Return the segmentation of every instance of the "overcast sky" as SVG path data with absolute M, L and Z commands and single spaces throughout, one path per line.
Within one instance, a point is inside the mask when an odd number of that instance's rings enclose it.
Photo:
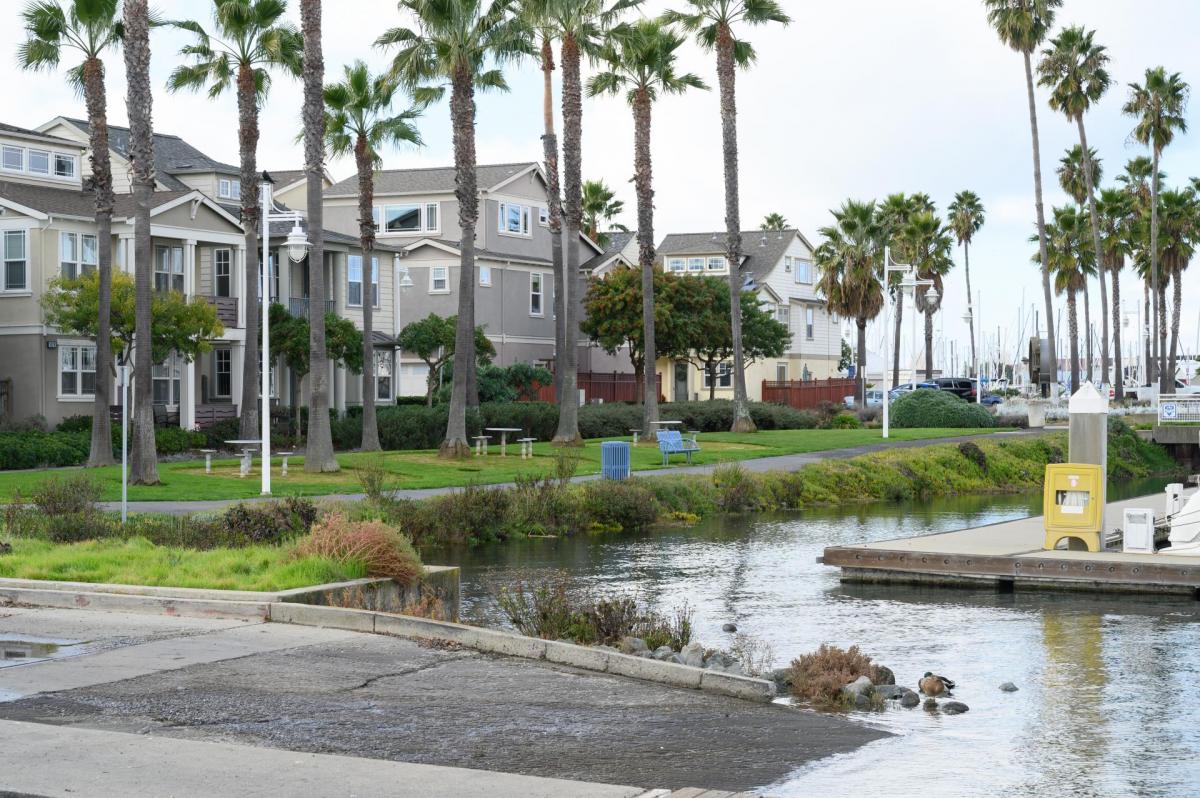
M 970 188 L 981 196 L 988 218 L 972 249 L 972 287 L 982 294 L 981 322 L 994 340 L 998 324 L 1011 358 L 1021 307 L 1041 306 L 1039 271 L 1029 263 L 1034 216 L 1030 141 L 1022 58 L 999 43 L 976 0 L 840 0 L 834 4 L 781 0 L 793 19 L 791 26 L 749 30 L 760 59 L 738 82 L 742 226 L 753 229 L 767 212 L 778 211 L 817 245 L 817 229 L 830 221 L 828 210 L 850 197 L 870 200 L 897 191 L 929 193 L 942 213 L 956 191 Z M 1200 51 L 1193 42 L 1200 25 L 1200 3 L 1190 0 L 1066 0 L 1059 24 L 1082 24 L 1097 30 L 1097 41 L 1109 47 L 1114 87 L 1086 120 L 1090 143 L 1102 156 L 1106 186 L 1142 148 L 1129 140 L 1132 121 L 1119 113 L 1131 81 L 1140 80 L 1145 67 L 1161 64 L 1192 82 L 1200 81 Z M 721 145 L 716 91 L 664 98 L 655 107 L 653 143 L 656 195 L 656 239 L 668 233 L 723 229 Z M 509 68 L 510 93 L 479 98 L 477 151 L 481 162 L 540 160 L 541 75 L 531 63 Z M 20 75 L 15 66 L 20 0 L 1 0 L 0 51 L 8 53 L 0 74 L 6 97 L 4 122 L 33 127 L 59 114 L 85 115 L 84 105 L 56 74 Z M 627 203 L 626 224 L 634 223 L 631 115 L 622 98 L 584 101 L 584 176 L 605 179 Z M 212 157 L 237 164 L 236 110 L 234 96 L 168 95 L 164 89 L 155 93 L 154 128 L 182 136 Z M 381 31 L 402 21 L 392 0 L 326 0 L 325 63 L 330 81 L 355 57 L 381 70 L 389 57 L 371 45 Z M 280 77 L 263 112 L 259 164 L 267 168 L 299 168 L 303 154 L 294 140 L 299 127 L 300 84 Z M 1039 90 L 1038 107 L 1047 208 L 1067 202 L 1054 173 L 1058 158 L 1077 141 L 1075 128 L 1048 108 Z M 425 147 L 386 153 L 387 167 L 452 164 L 448 107 L 430 107 L 420 124 Z M 943 319 L 945 338 L 966 346 L 965 289 L 958 249 Z M 1196 132 L 1178 138 L 1163 157 L 1170 185 L 1200 173 Z M 153 85 L 163 87 L 187 36 L 172 29 L 153 33 Z M 117 53 L 109 57 L 110 121 L 125 124 L 124 69 Z M 1184 343 L 1189 352 L 1196 347 L 1199 273 L 1185 279 Z M 154 4 L 166 18 L 190 17 L 210 23 L 208 0 L 158 0 Z M 689 44 L 682 54 L 683 66 L 715 85 L 713 59 Z M 1121 290 L 1131 313 L 1141 288 L 1127 276 Z M 329 165 L 336 179 L 351 175 L 353 163 L 337 160 Z M 1093 324 L 1099 329 L 1098 290 L 1093 282 Z M 648 0 L 652 14 L 670 5 L 666 0 Z M 298 25 L 298 2 L 288 12 Z M 872 330 L 873 348 L 883 333 Z

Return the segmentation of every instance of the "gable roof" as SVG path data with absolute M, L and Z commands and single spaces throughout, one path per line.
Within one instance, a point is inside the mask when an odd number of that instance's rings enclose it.
M 273 180 L 276 190 L 285 187 L 290 186 L 298 182 L 305 180 L 306 172 L 302 169 L 296 170 L 266 170 Z
M 360 237 L 324 229 L 324 241 L 328 244 L 340 245 L 352 249 L 360 249 Z M 293 225 L 293 221 L 271 221 L 270 226 L 270 239 L 285 239 L 291 232 Z M 403 253 L 403 248 L 381 243 L 376 241 L 373 251 L 392 254 Z M 307 233 L 309 228 L 307 219 L 303 218 L 299 221 L 301 228 Z
M 593 273 L 598 269 L 602 268 L 622 256 L 627 246 L 636 235 L 636 231 L 614 231 L 607 234 L 609 238 L 608 245 L 598 254 L 581 264 L 579 268 Z
M 0 122 L 0 133 L 10 137 L 25 139 L 81 150 L 86 148 L 79 143 L 32 130 Z
M 0 181 L 0 198 L 49 215 L 77 217 L 90 220 L 95 218 L 95 196 L 93 191 L 52 187 L 5 181 Z M 119 194 L 114 197 L 114 219 L 132 216 L 135 210 L 134 197 L 130 194 Z M 199 192 L 189 189 L 185 191 L 154 192 L 152 199 L 152 208 L 157 208 L 194 193 L 199 197 L 204 197 Z
M 381 195 L 447 193 L 455 191 L 455 166 L 377 171 L 374 176 L 376 197 Z M 478 165 L 476 169 L 478 189 L 482 191 L 491 191 L 507 183 L 522 173 L 539 168 L 535 161 L 503 164 Z M 356 175 L 338 182 L 325 191 L 326 197 L 356 197 L 358 189 Z
M 787 229 L 782 231 L 745 231 L 741 233 L 743 240 L 742 249 L 743 261 L 740 269 L 760 284 L 782 258 L 794 239 L 799 238 L 811 251 L 812 247 L 797 229 Z M 725 231 L 667 235 L 658 247 L 656 262 L 661 263 L 665 256 L 696 255 L 724 255 L 726 250 Z

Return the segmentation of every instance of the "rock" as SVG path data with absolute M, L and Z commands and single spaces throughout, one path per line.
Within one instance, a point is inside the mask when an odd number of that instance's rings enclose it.
M 920 704 L 920 699 L 915 692 L 905 692 L 900 699 L 900 705 L 905 708 L 914 708 Z
M 704 667 L 705 652 L 703 646 L 698 643 L 690 643 L 681 650 L 680 655 L 683 664 L 695 667 Z
M 876 684 L 883 685 L 894 685 L 896 684 L 894 672 L 885 666 L 877 665 L 876 664 L 877 678 Z
M 893 684 L 879 684 L 874 686 L 874 692 L 886 700 L 897 700 L 903 697 L 908 692 L 905 688 L 897 686 Z
M 781 688 L 791 687 L 791 670 L 788 668 L 779 668 L 771 671 L 767 678 L 776 683 Z
M 960 714 L 969 711 L 969 707 L 964 703 L 957 701 L 947 701 L 940 706 L 940 710 L 944 713 L 950 715 Z
M 621 639 L 618 647 L 621 652 L 627 654 L 640 655 L 641 652 L 648 652 L 648 647 L 643 639 L 631 636 L 628 636 Z
M 722 625 L 722 631 L 728 633 L 733 633 L 737 632 L 737 628 L 736 624 L 732 623 L 726 623 Z
M 1003 682 L 999 687 L 1000 690 L 1004 692 L 1009 692 L 1009 693 L 1018 691 L 1019 688 L 1011 682 Z
M 677 653 L 673 653 L 664 661 L 670 662 L 676 664 L 685 664 L 683 658 Z
M 670 646 L 664 645 L 654 650 L 652 657 L 655 659 L 664 661 L 670 659 L 675 652 Z
M 857 710 L 870 710 L 873 708 L 871 700 L 867 694 L 854 694 L 854 708 Z
M 927 712 L 933 713 L 938 711 L 939 706 L 937 701 L 932 698 L 926 698 L 923 704 L 923 709 Z
M 708 668 L 725 669 L 738 664 L 737 660 L 729 654 L 724 652 L 714 652 L 704 660 L 704 667 Z
M 842 692 L 850 696 L 869 695 L 873 689 L 873 685 L 869 678 L 865 676 L 860 676 L 859 678 L 843 687 Z

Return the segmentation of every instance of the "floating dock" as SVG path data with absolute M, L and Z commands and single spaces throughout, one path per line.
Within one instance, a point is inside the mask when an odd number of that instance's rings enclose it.
M 1051 589 L 1118 592 L 1185 594 L 1200 600 L 1200 556 L 1122 553 L 1119 547 L 1096 553 L 1062 549 L 1043 551 L 1044 532 L 1042 516 L 951 532 L 826 548 L 820 562 L 842 569 L 841 580 L 878 583 L 978 586 L 994 585 L 1000 591 Z M 1161 518 L 1166 504 L 1165 493 L 1108 504 L 1105 517 L 1105 541 L 1118 538 L 1125 508 L 1151 508 Z M 1184 493 L 1184 500 L 1194 492 L 1194 488 Z

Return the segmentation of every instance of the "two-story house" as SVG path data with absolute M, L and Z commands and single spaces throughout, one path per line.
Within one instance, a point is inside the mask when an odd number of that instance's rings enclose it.
M 828 312 L 824 301 L 815 290 L 817 276 L 811 244 L 798 230 L 743 232 L 742 270 L 745 275 L 745 290 L 754 293 L 765 308 L 791 330 L 791 343 L 783 357 L 749 364 L 746 375 L 747 391 L 750 399 L 760 399 L 762 380 L 790 380 L 826 378 L 836 374 L 840 355 L 840 321 Z M 724 231 L 667 235 L 659 245 L 657 264 L 669 272 L 683 276 L 707 275 L 728 279 L 729 267 L 725 252 Z M 669 363 L 661 360 L 657 367 L 662 378 L 663 392 L 671 400 L 678 401 L 708 396 L 710 375 L 687 362 Z M 715 395 L 720 398 L 733 398 L 732 362 L 725 362 L 717 370 Z

